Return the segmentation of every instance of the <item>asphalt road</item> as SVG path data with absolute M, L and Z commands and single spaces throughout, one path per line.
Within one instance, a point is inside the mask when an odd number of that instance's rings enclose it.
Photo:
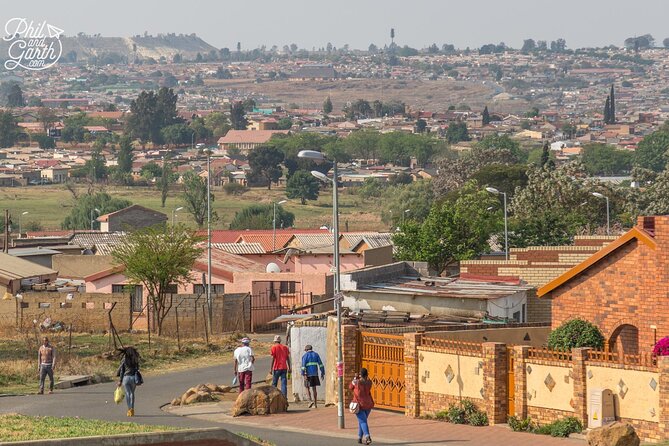
M 143 424 L 155 424 L 187 428 L 223 427 L 232 432 L 245 432 L 273 442 L 278 446 L 308 445 L 325 446 L 351 445 L 352 439 L 336 438 L 244 426 L 226 422 L 219 423 L 178 416 L 164 412 L 159 408 L 194 385 L 204 383 L 227 384 L 231 382 L 233 375 L 232 364 L 226 364 L 163 374 L 156 376 L 146 375 L 144 384 L 137 389 L 135 409 L 136 415 L 131 421 Z M 55 391 L 54 394 L 0 397 L 0 413 L 18 413 L 26 415 L 55 416 L 67 416 L 114 421 L 127 421 L 125 402 L 117 405 L 113 402 L 113 393 L 116 387 L 115 383 L 100 384 Z M 264 357 L 256 361 L 257 378 L 261 379 L 265 377 L 270 366 L 270 358 Z

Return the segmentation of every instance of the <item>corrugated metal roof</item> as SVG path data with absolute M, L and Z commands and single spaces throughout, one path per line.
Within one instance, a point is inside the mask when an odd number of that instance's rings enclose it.
M 123 242 L 127 234 L 123 232 L 112 232 L 110 233 L 78 233 L 73 236 L 68 244 L 81 246 L 87 249 L 96 248 L 96 254 L 101 255 L 110 255 L 114 248 L 116 246 Z
M 51 269 L 17 257 L 4 253 L 0 253 L 0 277 L 9 280 L 14 280 L 38 276 L 57 274 L 57 271 Z
M 385 246 L 392 246 L 392 233 L 374 233 L 348 233 L 343 236 L 351 247 L 355 247 L 363 241 L 371 248 L 377 248 Z
M 292 245 L 296 247 L 300 248 L 304 250 L 313 250 L 317 249 L 328 248 L 329 247 L 332 251 L 333 241 L 333 235 L 328 233 L 326 234 L 295 234 Z
M 212 243 L 213 247 L 227 252 L 233 254 L 241 255 L 246 254 L 264 254 L 267 252 L 264 248 L 261 243 Z
M 499 281 L 480 281 L 455 278 L 451 279 L 434 277 L 425 277 L 420 280 L 401 277 L 397 280 L 367 285 L 362 288 L 369 291 L 375 290 L 408 294 L 420 294 L 438 297 L 472 299 L 495 299 L 510 296 L 520 292 L 529 290 L 534 288 L 534 286 L 523 284 Z
M 214 248 L 211 250 L 212 260 L 212 273 L 232 281 L 234 272 L 265 272 L 265 266 L 259 263 L 238 255 L 232 254 L 220 249 Z M 207 250 L 205 249 L 200 257 L 194 262 L 194 269 L 204 272 L 207 272 Z
M 237 240 L 237 243 L 260 244 L 266 252 L 271 252 L 276 249 L 277 250 L 285 247 L 288 242 L 292 237 L 292 233 L 288 234 L 284 233 L 281 234 L 277 233 L 276 238 L 276 243 L 274 243 L 274 237 L 271 232 L 268 234 L 248 233 L 250 234 L 242 233 Z

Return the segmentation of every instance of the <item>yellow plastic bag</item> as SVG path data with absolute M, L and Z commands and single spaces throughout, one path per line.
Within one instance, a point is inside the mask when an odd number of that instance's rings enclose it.
M 115 391 L 114 394 L 114 400 L 116 404 L 119 404 L 124 400 L 125 396 L 125 392 L 122 386 L 118 386 Z

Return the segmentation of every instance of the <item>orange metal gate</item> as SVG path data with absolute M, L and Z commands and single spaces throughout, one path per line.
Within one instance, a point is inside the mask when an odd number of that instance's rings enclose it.
M 373 383 L 372 392 L 376 407 L 386 409 L 403 411 L 405 406 L 404 338 L 400 335 L 388 334 L 360 331 L 359 340 L 361 366 L 367 369 Z
M 507 389 L 508 399 L 507 412 L 508 416 L 515 416 L 515 388 L 514 357 L 514 352 L 513 348 L 507 348 L 507 364 L 508 368 L 507 375 Z

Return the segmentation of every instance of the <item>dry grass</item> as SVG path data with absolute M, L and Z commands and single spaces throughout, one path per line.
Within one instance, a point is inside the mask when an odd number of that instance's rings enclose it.
M 203 364 L 214 365 L 230 361 L 234 350 L 242 334 L 235 334 L 227 336 L 212 336 L 208 345 L 201 339 L 182 339 L 182 349 L 178 351 L 176 340 L 171 338 L 152 336 L 151 347 L 146 334 L 121 334 L 123 345 L 135 345 L 142 356 L 142 369 L 147 376 L 198 367 Z M 49 337 L 57 352 L 55 373 L 56 377 L 67 375 L 92 375 L 97 382 L 104 382 L 113 379 L 118 366 L 118 359 L 110 354 L 109 337 L 105 335 L 73 334 L 71 348 L 68 348 L 68 340 L 65 334 L 50 333 Z M 38 343 L 33 334 L 22 333 L 0 339 L 0 385 L 1 393 L 19 394 L 36 392 L 38 380 L 36 357 Z M 258 351 L 269 350 L 269 344 L 255 343 Z

